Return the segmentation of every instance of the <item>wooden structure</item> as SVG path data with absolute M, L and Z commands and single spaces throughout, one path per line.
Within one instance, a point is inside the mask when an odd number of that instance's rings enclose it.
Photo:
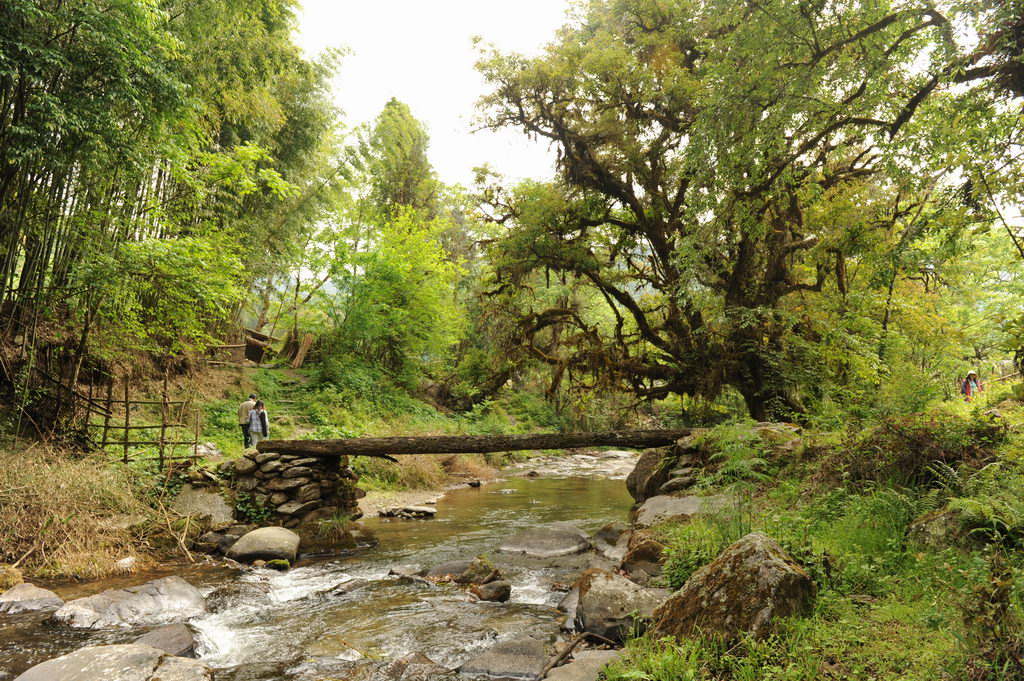
M 648 448 L 672 445 L 679 439 L 693 433 L 690 429 L 678 430 L 615 431 L 591 433 L 461 436 L 372 437 L 323 440 L 265 440 L 257 444 L 257 451 L 320 457 L 365 456 L 388 458 L 392 455 L 485 453 L 510 451 L 546 449 L 569 449 L 585 447 L 612 446 L 635 448 Z
M 101 408 L 93 408 L 90 413 L 98 415 L 100 420 L 89 418 L 87 422 L 90 428 L 99 429 L 99 436 L 91 438 L 98 448 L 108 450 L 112 448 L 121 450 L 123 463 L 133 460 L 129 450 L 135 446 L 157 446 L 157 464 L 162 468 L 166 461 L 196 458 L 201 425 L 199 410 L 190 410 L 188 401 L 170 399 L 167 373 L 163 380 L 160 400 L 131 400 L 129 383 L 126 379 L 123 384 L 123 393 L 114 398 L 114 379 L 107 383 L 105 401 Z M 137 407 L 151 407 L 159 405 L 159 422 L 141 423 L 132 420 Z M 179 446 L 188 446 L 193 451 L 186 455 L 173 455 L 174 449 Z M 134 434 L 158 432 L 159 436 L 147 438 L 143 435 Z M 119 416 L 118 422 L 113 420 L 115 416 Z M 95 399 L 90 404 L 97 405 Z

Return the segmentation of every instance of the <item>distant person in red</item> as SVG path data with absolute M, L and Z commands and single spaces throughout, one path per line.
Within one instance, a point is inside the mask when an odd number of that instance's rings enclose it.
M 971 402 L 974 397 L 979 393 L 983 391 L 983 386 L 975 370 L 970 370 L 963 381 L 961 387 L 961 392 L 966 402 Z

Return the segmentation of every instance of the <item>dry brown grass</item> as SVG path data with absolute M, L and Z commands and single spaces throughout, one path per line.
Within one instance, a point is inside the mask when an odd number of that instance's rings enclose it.
M 143 567 L 146 561 L 137 548 L 147 526 L 152 522 L 153 510 L 139 498 L 139 487 L 131 471 L 100 456 L 72 459 L 66 452 L 35 445 L 20 451 L 0 451 L 0 563 L 15 563 L 29 575 L 40 577 L 96 578 L 117 572 L 116 561 L 134 556 L 137 567 Z

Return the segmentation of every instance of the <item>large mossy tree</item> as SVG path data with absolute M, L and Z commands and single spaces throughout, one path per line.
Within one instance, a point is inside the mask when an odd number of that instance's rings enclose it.
M 884 245 L 894 270 L 909 242 L 935 228 L 952 230 L 979 219 L 976 203 L 950 188 L 972 174 L 970 144 L 1012 126 L 1020 84 L 1020 16 L 1009 5 L 981 3 L 847 2 L 692 0 L 597 0 L 586 4 L 539 58 L 488 52 L 479 65 L 492 90 L 482 103 L 487 125 L 510 127 L 551 143 L 558 153 L 557 181 L 486 193 L 492 216 L 508 228 L 495 248 L 496 291 L 511 296 L 551 270 L 587 282 L 605 303 L 605 321 L 576 305 L 525 304 L 524 334 L 538 356 L 583 375 L 601 375 L 649 400 L 676 394 L 715 396 L 725 385 L 738 389 L 755 419 L 788 417 L 801 411 L 802 364 L 811 361 L 791 339 L 815 339 L 800 301 L 814 294 L 846 296 L 848 263 Z M 534 341 L 553 326 L 573 331 L 561 338 L 572 350 L 555 358 Z

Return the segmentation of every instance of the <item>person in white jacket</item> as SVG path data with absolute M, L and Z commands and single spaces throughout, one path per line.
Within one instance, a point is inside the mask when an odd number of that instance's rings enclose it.
M 269 422 L 264 403 L 262 400 L 256 402 L 253 408 L 248 414 L 249 432 L 252 446 L 255 447 L 260 440 L 266 440 L 269 436 Z

